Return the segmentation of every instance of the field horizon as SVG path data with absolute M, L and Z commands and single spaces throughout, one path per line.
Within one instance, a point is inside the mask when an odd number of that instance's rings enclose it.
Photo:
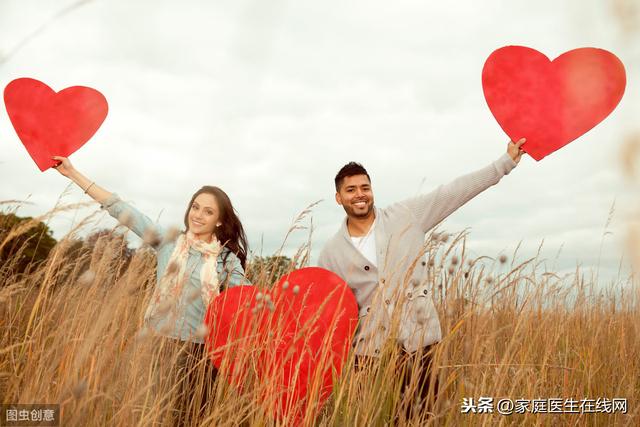
M 506 256 L 469 258 L 464 250 L 468 233 L 447 234 L 435 230 L 425 242 L 425 255 L 430 267 L 429 279 L 444 335 L 433 356 L 440 389 L 431 411 L 417 411 L 408 420 L 405 413 L 410 397 L 400 394 L 397 370 L 398 346 L 388 342 L 378 363 L 355 371 L 351 353 L 341 374 L 336 373 L 333 391 L 325 404 L 318 403 L 315 385 L 302 420 L 273 418 L 275 397 L 281 386 L 271 379 L 248 378 L 240 389 L 220 379 L 228 374 L 222 366 L 205 414 L 194 414 L 203 392 L 197 386 L 190 398 L 192 413 L 187 425 L 290 425 L 295 422 L 319 426 L 376 425 L 636 425 L 639 419 L 640 337 L 638 319 L 639 293 L 635 276 L 607 286 L 592 282 L 594 276 L 578 270 L 572 277 L 559 277 L 534 256 L 521 262 Z M 143 314 L 155 282 L 155 258 L 146 244 L 135 250 L 124 269 L 123 239 L 114 238 L 118 233 L 105 236 L 87 253 L 72 252 L 73 231 L 59 241 L 44 262 L 18 274 L 15 269 L 16 254 L 0 264 L 0 296 L 3 326 L 0 347 L 0 388 L 4 403 L 59 403 L 62 425 L 171 425 L 170 405 L 179 388 L 158 373 L 158 366 L 170 366 L 175 355 L 166 353 L 155 337 L 143 332 Z M 56 213 L 52 212 L 0 234 L 0 249 L 41 220 Z M 253 272 L 254 285 L 267 290 L 279 279 L 265 269 Z M 311 236 L 308 245 L 301 247 L 292 258 L 291 268 L 308 265 Z M 512 415 L 498 414 L 498 402 L 510 400 Z M 246 366 L 251 366 L 252 354 L 247 354 Z M 57 209 L 77 209 L 72 206 Z

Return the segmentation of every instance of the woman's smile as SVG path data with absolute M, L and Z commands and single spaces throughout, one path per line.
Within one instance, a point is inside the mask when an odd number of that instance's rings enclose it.
M 206 223 L 193 219 L 192 220 L 192 225 L 197 226 L 204 226 L 205 224 Z

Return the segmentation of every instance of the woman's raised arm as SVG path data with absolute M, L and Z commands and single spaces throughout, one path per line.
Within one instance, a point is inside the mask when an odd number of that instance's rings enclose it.
M 167 231 L 154 222 L 149 218 L 130 204 L 121 200 L 117 194 L 108 191 L 99 186 L 76 170 L 67 158 L 58 156 L 52 157 L 61 163 L 55 167 L 59 173 L 75 182 L 87 194 L 100 204 L 109 214 L 131 230 L 148 244 L 156 249 L 164 243 Z
M 107 199 L 112 196 L 112 193 L 99 186 L 93 181 L 92 181 L 76 170 L 67 157 L 53 156 L 53 159 L 61 162 L 54 168 L 62 175 L 70 179 L 75 183 L 87 194 L 100 204 L 104 204 Z

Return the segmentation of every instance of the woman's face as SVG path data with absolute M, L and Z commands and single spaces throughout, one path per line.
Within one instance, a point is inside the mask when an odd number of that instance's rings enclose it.
M 215 230 L 216 226 L 220 224 L 220 213 L 218 203 L 213 195 L 206 193 L 202 193 L 196 197 L 190 208 L 188 217 L 189 229 L 199 239 L 209 241 Z

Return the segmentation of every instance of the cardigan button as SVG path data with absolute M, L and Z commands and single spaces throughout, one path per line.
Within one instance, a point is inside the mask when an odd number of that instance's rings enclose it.
M 365 271 L 369 271 L 370 269 L 371 268 L 367 265 L 363 267 L 365 268 L 364 269 Z
M 423 292 L 426 296 L 428 294 L 428 290 L 426 289 L 424 289 Z
M 380 350 L 379 349 L 375 349 L 374 352 L 375 354 L 379 354 L 380 352 Z
M 426 261 L 422 261 L 421 264 L 422 266 L 426 266 Z
M 370 307 L 369 305 L 366 309 L 366 313 L 369 313 L 370 311 Z
M 390 300 L 389 299 L 385 299 L 385 303 L 386 305 L 390 305 Z

